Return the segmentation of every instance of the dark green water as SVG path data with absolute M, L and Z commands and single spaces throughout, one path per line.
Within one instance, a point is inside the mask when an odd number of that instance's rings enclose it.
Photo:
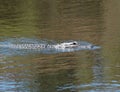
M 116 0 L 18 0 L 0 0 L 0 43 L 7 39 L 11 39 L 13 38 L 17 39 L 21 38 L 36 39 L 42 39 L 56 41 L 56 42 L 70 40 L 80 40 L 89 42 L 102 47 L 100 50 L 92 50 L 94 51 L 86 50 L 74 52 L 69 52 L 53 54 L 42 54 L 38 53 L 34 54 L 18 55 L 13 55 L 11 50 L 11 56 L 9 56 L 5 53 L 9 53 L 4 49 L 4 53 L 0 53 L 0 92 L 120 92 L 120 48 L 120 22 L 119 18 L 120 14 L 120 1 Z

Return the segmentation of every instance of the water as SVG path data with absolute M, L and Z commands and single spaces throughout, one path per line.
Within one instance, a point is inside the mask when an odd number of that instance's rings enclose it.
M 19 0 L 21 1 L 13 0 L 0 0 L 0 42 L 9 43 L 14 42 L 21 43 L 21 39 L 25 38 L 22 43 L 29 43 L 27 42 L 36 43 L 39 41 L 47 42 L 52 44 L 72 40 L 83 41 L 91 43 L 101 47 L 101 49 L 93 50 L 82 50 L 69 52 L 55 53 L 45 54 L 47 53 L 33 53 L 29 52 L 25 55 L 26 51 L 21 51 L 11 50 L 0 48 L 0 92 L 120 92 L 120 57 L 119 59 L 120 51 L 120 26 L 119 28 L 120 20 L 119 22 L 120 10 L 119 12 L 120 1 L 116 0 L 68 0 L 70 1 L 64 0 Z M 18 40 L 12 40 L 16 38 Z

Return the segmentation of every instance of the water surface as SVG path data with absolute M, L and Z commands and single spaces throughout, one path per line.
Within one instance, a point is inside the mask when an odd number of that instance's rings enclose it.
M 32 53 L 28 54 L 23 54 L 24 51 L 15 52 L 14 50 L 10 52 L 5 49 L 0 49 L 0 91 L 3 92 L 120 92 L 120 57 L 119 59 L 120 51 L 120 29 L 119 25 L 120 23 L 119 19 L 120 11 L 119 12 L 120 1 L 116 0 L 71 0 L 68 1 L 66 0 L 20 0 L 20 1 L 14 0 L 0 0 L 0 42 L 4 42 L 11 43 L 13 40 L 10 39 L 17 39 L 26 38 L 25 43 L 32 41 L 28 39 L 33 39 L 32 42 L 36 43 L 34 39 L 49 41 L 49 43 L 55 41 L 56 43 L 64 41 L 74 40 L 78 40 L 87 42 L 103 47 L 98 50 L 83 50 L 70 52 L 51 54 Z

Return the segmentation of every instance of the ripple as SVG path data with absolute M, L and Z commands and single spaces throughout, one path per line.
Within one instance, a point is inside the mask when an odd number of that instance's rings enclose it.
M 120 84 L 117 84 L 117 83 L 90 83 L 90 84 L 82 84 L 82 85 L 66 84 L 66 85 L 57 88 L 58 92 L 60 92 L 60 91 L 69 90 L 73 91 L 73 90 L 82 90 L 80 92 L 82 92 L 83 89 L 84 89 L 84 91 L 83 92 L 98 92 L 96 90 L 102 90 L 100 92 L 106 90 L 105 92 L 113 92 L 113 89 L 114 89 L 114 92 L 116 91 L 116 92 L 118 92 L 120 86 Z M 89 89 L 89 91 L 85 91 L 85 90 Z M 116 90 L 117 90 L 117 91 Z M 99 91 L 98 91 L 99 92 Z

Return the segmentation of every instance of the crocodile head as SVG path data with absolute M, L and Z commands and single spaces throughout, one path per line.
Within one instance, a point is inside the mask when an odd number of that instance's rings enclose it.
M 79 46 L 78 42 L 74 41 L 72 42 L 66 42 L 59 44 L 58 44 L 54 47 L 59 48 L 74 48 Z

